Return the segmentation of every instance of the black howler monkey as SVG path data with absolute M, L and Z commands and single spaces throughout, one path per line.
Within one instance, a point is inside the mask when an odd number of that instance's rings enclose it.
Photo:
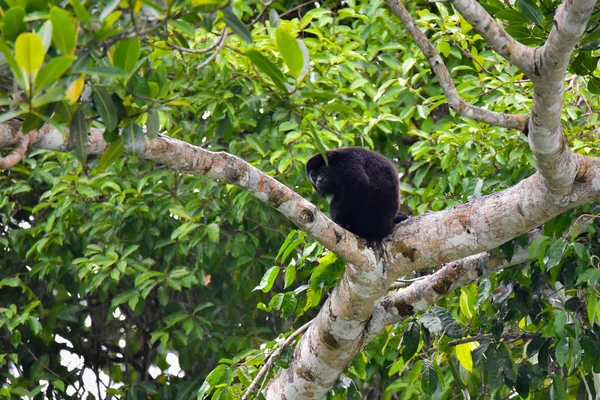
M 326 165 L 322 155 L 318 154 L 309 159 L 306 165 L 308 178 L 318 194 L 324 197 L 330 197 L 330 214 L 334 222 L 348 230 L 367 240 L 380 240 L 391 233 L 394 223 L 409 218 L 399 212 L 399 184 L 398 173 L 393 163 L 379 153 L 361 147 L 346 147 L 326 152 L 329 165 Z

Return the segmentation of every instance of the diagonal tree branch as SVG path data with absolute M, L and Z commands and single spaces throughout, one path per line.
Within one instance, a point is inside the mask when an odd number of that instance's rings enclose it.
M 438 79 L 441 87 L 445 94 L 449 105 L 456 112 L 474 120 L 484 122 L 493 125 L 516 129 L 523 131 L 527 128 L 528 116 L 524 115 L 500 113 L 477 107 L 462 100 L 442 59 L 431 43 L 420 29 L 415 25 L 417 24 L 403 4 L 402 0 L 385 0 L 392 10 L 400 19 L 428 60 L 431 67 Z
M 475 0 L 451 0 L 452 4 L 460 13 L 486 41 L 493 50 L 505 58 L 512 64 L 521 69 L 525 74 L 530 75 L 534 72 L 534 49 L 520 43 L 513 38 L 500 26 L 496 22 L 482 6 Z

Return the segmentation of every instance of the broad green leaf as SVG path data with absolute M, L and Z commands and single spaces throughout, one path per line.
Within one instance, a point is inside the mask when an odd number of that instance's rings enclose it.
M 0 123 L 4 123 L 5 122 L 13 119 L 19 117 L 28 112 L 25 110 L 15 110 L 13 111 L 9 111 L 3 114 L 0 114 Z
M 35 82 L 35 86 L 38 88 L 42 88 L 52 83 L 61 77 L 68 69 L 72 64 L 76 58 L 73 56 L 60 56 L 51 59 L 40 71 L 37 76 Z
M 542 12 L 534 0 L 517 0 L 517 4 L 519 8 L 522 12 L 525 17 L 530 21 L 539 26 L 542 26 L 544 21 L 544 17 Z
M 22 131 L 24 134 L 38 129 L 43 125 L 44 121 L 40 116 L 33 113 L 28 113 L 23 121 L 22 127 Z
M 304 64 L 304 56 L 294 36 L 281 26 L 278 26 L 275 30 L 276 45 L 284 61 L 288 67 L 290 74 L 296 79 L 302 71 Z
M 542 264 L 542 259 L 545 254 L 545 251 L 551 239 L 547 236 L 542 236 L 538 237 L 533 241 L 528 250 L 528 255 L 530 260 L 539 259 Z
M 120 68 L 117 68 L 109 66 L 97 66 L 93 67 L 83 66 L 75 69 L 72 73 L 79 73 L 89 75 L 95 75 L 108 77 L 121 78 L 127 78 L 129 75 L 129 73 Z
M 122 138 L 118 138 L 116 141 L 112 142 L 99 159 L 97 167 L 94 169 L 94 173 L 98 174 L 103 172 L 111 165 L 117 160 L 121 157 L 125 150 Z
M 432 362 L 428 360 L 424 360 L 423 365 L 423 371 L 421 379 L 421 387 L 424 392 L 427 396 L 431 396 L 437 389 L 439 384 L 439 380 L 435 366 Z
M 284 289 L 292 285 L 294 282 L 296 275 L 296 269 L 295 265 L 294 265 L 289 264 L 285 271 L 284 285 Z
M 567 361 L 569 356 L 569 344 L 567 338 L 563 338 L 556 344 L 555 349 L 555 351 L 556 361 L 558 365 L 562 367 Z
M 64 85 L 59 84 L 48 87 L 50 88 L 46 90 L 40 94 L 36 93 L 36 94 L 32 100 L 32 105 L 37 108 L 46 105 L 46 104 L 59 102 L 65 99 L 65 94 L 66 96 Z M 66 121 L 70 121 L 69 117 Z
M 110 94 L 103 89 L 96 89 L 93 93 L 93 99 L 96 109 L 102 120 L 105 126 L 108 131 L 113 131 L 117 127 L 118 121 L 117 111 Z
M 567 244 L 561 237 L 552 243 L 548 251 L 546 265 L 546 269 L 548 270 L 560 264 L 561 260 L 562 260 L 563 254 L 566 248 Z
M 172 240 L 176 240 L 176 239 L 180 240 L 186 237 L 190 233 L 194 230 L 201 226 L 200 225 L 200 224 L 188 222 L 181 225 L 176 229 L 172 232 L 171 237 Z
M 53 7 L 50 12 L 50 19 L 52 22 L 52 33 L 54 46 L 64 55 L 73 55 L 75 51 L 77 42 L 77 29 L 72 17 L 71 14 L 57 7 Z
M 82 4 L 79 0 L 69 0 L 73 8 L 78 19 L 88 25 L 88 26 L 91 25 L 91 19 L 90 15 L 87 10 Z
M 403 345 L 402 354 L 402 358 L 407 362 L 412 358 L 417 351 L 420 341 L 420 333 L 421 329 L 419 324 L 414 322 L 410 322 L 408 326 L 403 335 L 402 343 Z
M 37 33 L 41 37 L 44 47 L 45 51 L 47 52 L 52 42 L 52 24 L 50 20 L 45 21 L 40 28 Z
M 595 295 L 591 294 L 588 297 L 587 307 L 587 311 L 588 321 L 590 326 L 593 326 L 596 316 L 596 311 L 597 301 L 598 299 Z
M 73 153 L 80 162 L 85 165 L 87 158 L 87 148 L 88 128 L 86 118 L 81 106 L 75 113 L 71 122 L 69 135 L 71 148 Z
M 17 62 L 12 52 L 5 42 L 4 40 L 0 39 L 0 50 L 3 54 L 6 62 L 9 65 L 19 84 L 23 88 L 25 88 L 25 83 L 23 77 L 22 71 Z
M 206 228 L 205 228 L 209 238 L 213 243 L 217 243 L 219 240 L 219 227 L 220 226 L 215 223 L 211 223 L 206 226 Z
M 147 130 L 147 134 L 150 139 L 156 138 L 159 132 L 160 127 L 158 111 L 154 109 L 148 111 L 146 126 Z
M 18 37 L 20 33 L 24 32 L 26 28 L 24 20 L 26 14 L 24 8 L 19 6 L 13 6 L 7 10 L 2 19 L 3 26 L 2 27 L 2 37 L 6 40 L 14 41 Z
M 83 75 L 82 75 L 70 84 L 72 85 L 67 88 L 66 95 L 67 99 L 70 104 L 76 104 L 83 90 L 85 81 Z
M 102 11 L 100 14 L 99 19 L 102 22 L 117 8 L 121 0 L 114 0 L 108 4 Z
M 253 291 L 261 290 L 266 293 L 271 289 L 280 270 L 279 266 L 273 266 L 266 271 L 261 280 L 260 284 L 253 289 Z
M 222 6 L 222 5 L 226 3 L 222 0 L 192 0 L 191 3 L 193 7 L 199 7 L 201 11 L 206 13 L 209 12 L 213 11 Z
M 137 124 L 133 122 L 129 122 L 123 129 L 123 138 L 124 144 L 126 151 L 136 153 L 143 153 L 145 146 L 144 137 L 144 133 L 141 127 Z
M 232 11 L 230 7 L 226 7 L 228 8 L 223 9 L 223 13 L 225 22 L 232 30 L 236 34 L 245 41 L 251 44 L 253 43 L 253 40 L 249 30 L 238 18 Z
M 587 87 L 590 92 L 594 94 L 599 95 L 600 93 L 600 79 L 593 77 L 590 76 L 588 82 Z
M 30 74 L 36 73 L 43 64 L 45 53 L 44 46 L 42 40 L 38 34 L 34 33 L 21 33 L 15 43 L 15 54 L 18 65 L 27 73 Z
M 309 71 L 310 65 L 310 57 L 308 49 L 306 45 L 302 39 L 298 38 L 296 38 L 297 43 L 302 53 L 303 57 L 303 66 L 301 71 L 298 77 L 297 78 L 297 82 L 299 82 L 303 80 L 307 75 Z
M 113 57 L 113 65 L 116 67 L 128 72 L 129 73 L 133 72 L 135 66 L 139 58 L 140 52 L 141 47 L 139 38 L 135 37 L 136 38 L 127 39 L 119 42 L 116 46 L 115 51 Z
M 259 70 L 266 74 L 270 77 L 273 82 L 282 92 L 287 93 L 287 89 L 285 85 L 285 78 L 283 74 L 278 67 L 273 64 L 269 59 L 256 50 L 248 50 L 246 54 L 253 64 L 257 66 Z

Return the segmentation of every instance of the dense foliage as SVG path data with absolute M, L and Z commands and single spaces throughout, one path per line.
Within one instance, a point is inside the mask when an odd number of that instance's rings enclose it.
M 443 94 L 424 57 L 381 1 L 353 0 L 316 3 L 241 1 L 195 0 L 167 2 L 144 0 L 117 1 L 1 0 L 0 122 L 22 117 L 24 132 L 46 125 L 71 129 L 73 153 L 34 150 L 14 169 L 0 171 L 0 397 L 80 398 L 86 393 L 158 398 L 237 398 L 245 391 L 268 351 L 281 345 L 276 336 L 308 321 L 317 311 L 345 265 L 275 212 L 239 188 L 179 172 L 135 157 L 145 137 L 163 133 L 212 150 L 223 150 L 239 156 L 325 209 L 325 201 L 315 196 L 304 176 L 304 162 L 321 149 L 355 145 L 372 148 L 393 159 L 402 175 L 403 211 L 415 214 L 436 211 L 512 185 L 535 172 L 524 135 L 468 120 L 448 111 Z M 529 251 L 532 260 L 460 289 L 429 311 L 388 329 L 355 359 L 331 397 L 414 398 L 505 398 L 515 392 L 525 398 L 566 398 L 567 393 L 596 394 L 600 369 L 600 239 L 593 218 L 574 228 L 570 226 L 583 213 L 598 213 L 593 204 L 551 220 Z M 531 86 L 526 76 L 492 52 L 448 3 L 411 5 L 411 12 L 445 60 L 463 100 L 501 112 L 530 113 Z M 600 31 L 595 14 L 570 68 L 563 120 L 572 150 L 589 155 L 598 155 L 597 127 L 600 84 L 597 60 Z M 485 7 L 507 25 L 510 34 L 532 46 L 544 43 L 557 4 L 550 1 L 506 3 L 488 0 Z M 106 127 L 110 149 L 100 157 L 86 157 L 87 127 Z M 286 365 L 289 349 L 276 363 L 271 375 Z M 500 250 L 510 259 L 511 242 Z M 473 341 L 452 342 L 473 336 Z

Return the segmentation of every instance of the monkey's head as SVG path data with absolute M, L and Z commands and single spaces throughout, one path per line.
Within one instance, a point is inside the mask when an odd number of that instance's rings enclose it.
M 333 154 L 328 151 L 327 155 L 329 166 L 325 164 L 325 160 L 320 153 L 310 158 L 306 165 L 306 169 L 309 180 L 319 195 L 325 197 L 332 195 L 338 192 L 336 185 L 336 180 L 332 178 L 336 175 L 331 171 L 335 171 L 335 162 Z

